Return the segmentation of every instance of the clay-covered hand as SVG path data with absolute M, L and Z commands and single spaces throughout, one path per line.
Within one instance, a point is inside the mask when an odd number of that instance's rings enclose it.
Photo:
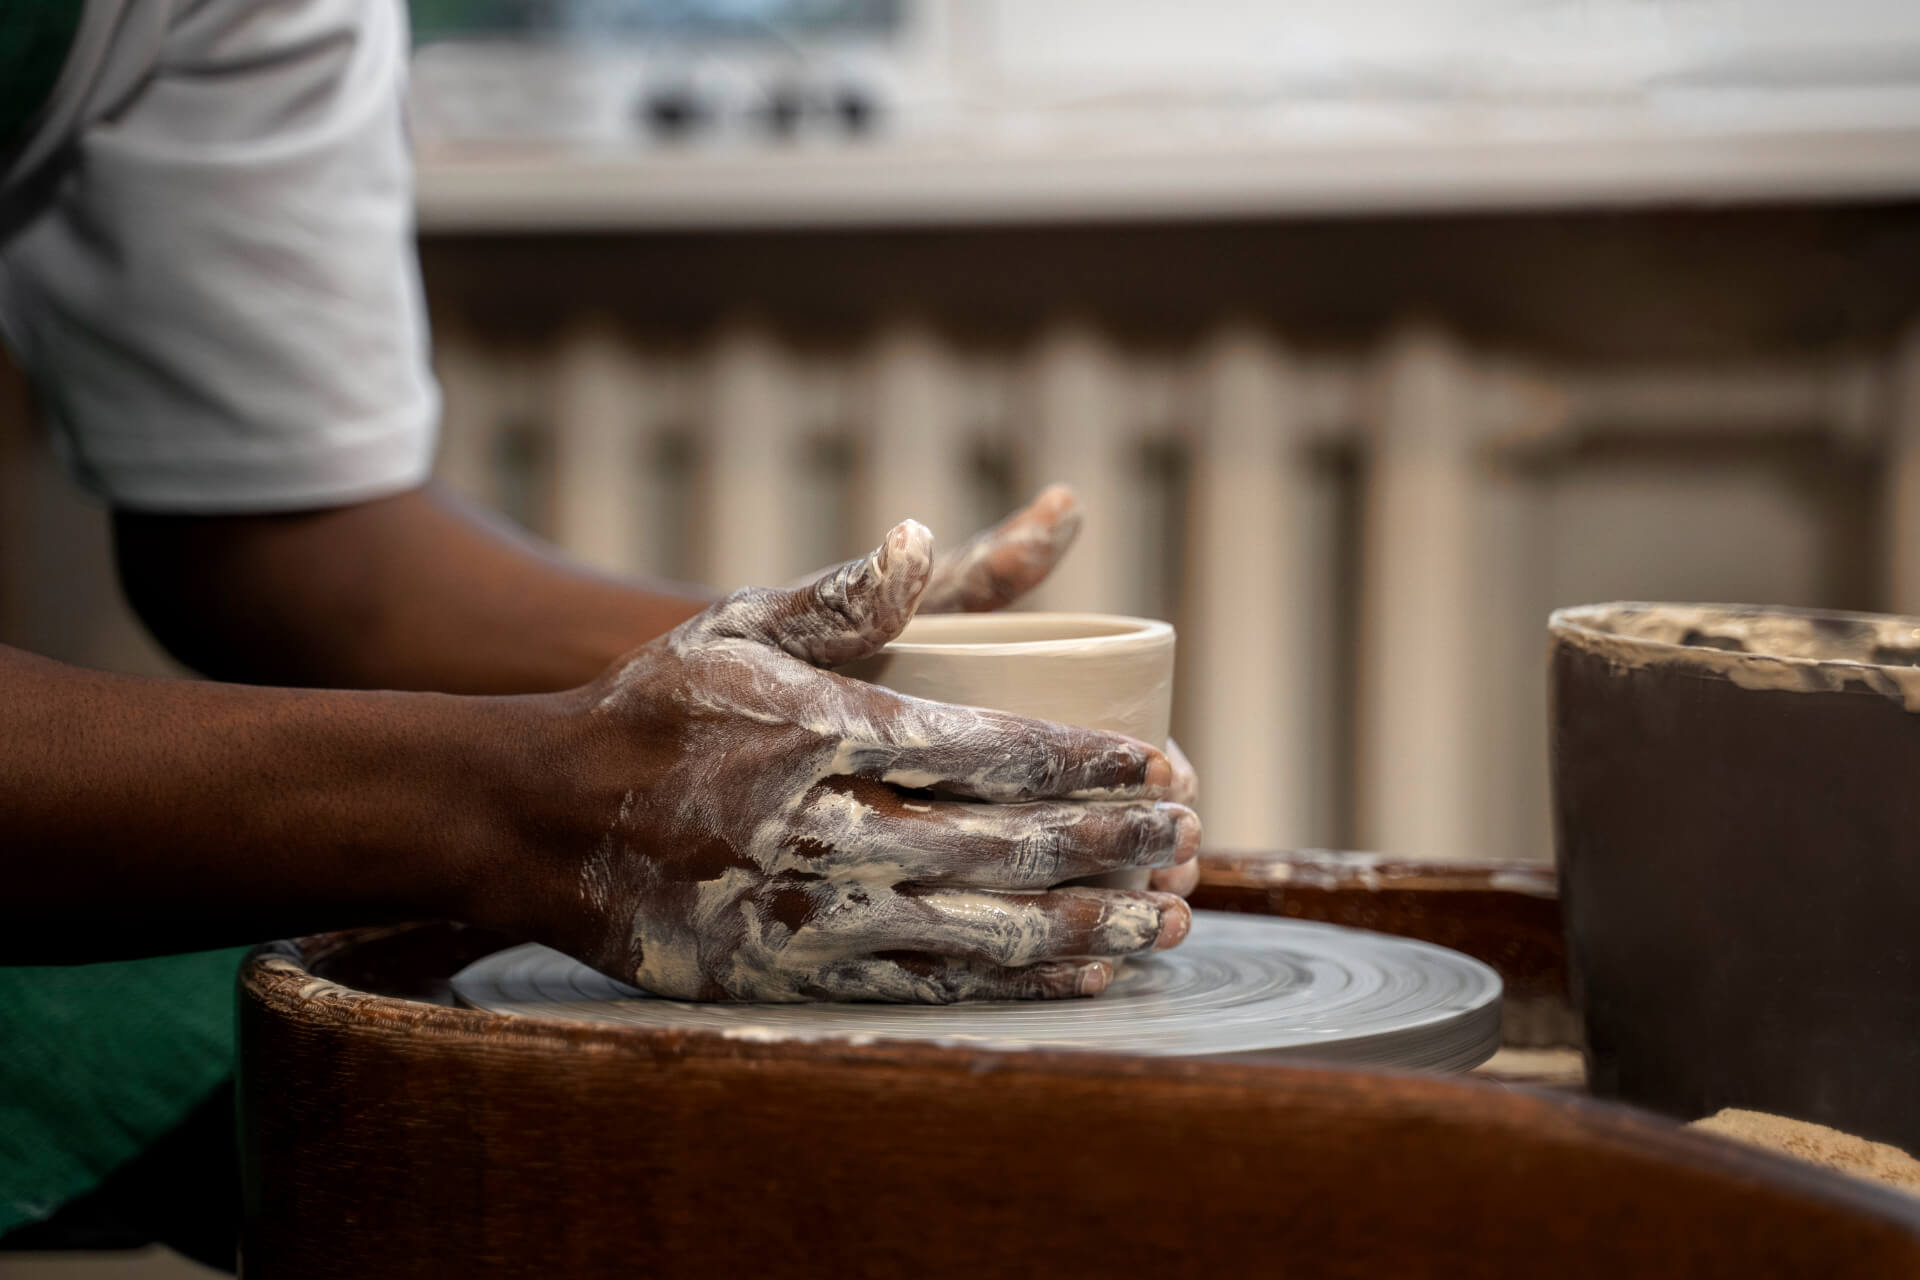
M 1004 608 L 1041 584 L 1070 548 L 1081 527 L 1081 513 L 1076 496 L 1068 486 L 1055 483 L 1045 488 L 1026 506 L 990 528 L 976 533 L 951 550 L 937 554 L 917 612 L 982 612 Z M 1191 807 L 1197 802 L 1198 775 L 1176 742 L 1169 740 L 1165 749 L 1175 776 L 1169 792 L 1173 801 Z M 1152 871 L 1151 888 L 1187 897 L 1198 884 L 1199 864 L 1192 861 Z
M 660 995 L 685 999 L 941 1001 L 1095 994 L 1111 980 L 1113 958 L 1176 944 L 1191 925 L 1185 902 L 1170 894 L 1053 886 L 1070 879 L 1128 867 L 1167 868 L 1194 858 L 1201 830 L 1193 811 L 1168 799 L 1175 772 L 1164 753 L 1134 739 L 907 697 L 823 670 L 872 653 L 899 633 L 929 588 L 932 536 L 910 521 L 895 528 L 876 551 L 799 590 L 742 590 L 623 659 L 594 684 L 559 699 L 557 758 L 567 761 L 576 797 L 568 816 L 534 822 L 549 850 L 541 889 L 520 906 L 513 926 Z

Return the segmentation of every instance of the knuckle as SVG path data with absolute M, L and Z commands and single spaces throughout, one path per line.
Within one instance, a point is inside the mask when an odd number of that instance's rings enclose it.
M 774 589 L 762 587 L 743 587 L 729 593 L 707 611 L 706 634 L 718 637 L 736 637 L 751 634 L 755 628 L 764 625 L 775 616 L 780 593 Z
M 1105 807 L 1080 825 L 1078 838 L 1085 861 L 1104 869 L 1153 866 L 1171 858 L 1176 848 L 1176 835 L 1171 819 L 1155 810 L 1152 805 L 1129 802 Z
M 1175 815 L 1151 805 L 1131 806 L 1125 822 L 1133 865 L 1157 865 L 1169 860 L 1176 854 L 1178 846 L 1178 827 Z
M 985 959 L 993 963 L 1004 966 L 1016 964 L 1022 956 L 1023 946 L 1020 938 L 1014 930 L 1005 928 L 994 928 L 985 933 L 978 941 L 978 952 Z
M 1005 896 L 988 893 L 960 908 L 963 914 L 952 920 L 953 931 L 950 935 L 961 952 L 1000 966 L 1020 966 L 1044 958 L 1052 931 L 1052 922 L 1044 910 Z
M 1064 743 L 1042 728 L 1035 727 L 1027 730 L 1022 744 L 1023 753 L 1030 762 L 1030 787 L 1035 794 L 1055 794 L 1070 789 L 1082 770 L 1081 753 L 1070 743 Z
M 919 978 L 915 985 L 915 990 L 921 1002 L 931 1004 L 950 1004 L 972 998 L 977 994 L 980 985 L 976 975 L 961 964 L 945 963 L 936 966 Z
M 1011 972 L 1008 984 L 1011 996 L 1039 999 L 1059 998 L 1073 993 L 1071 969 L 1055 964 L 1042 964 Z
M 978 982 L 950 972 L 943 975 L 928 987 L 927 1003 L 944 1005 L 956 1003 L 975 998 L 980 989 Z
M 840 629 L 855 633 L 862 632 L 869 624 L 869 613 L 864 604 L 850 593 L 851 583 L 838 574 L 824 582 L 815 594 L 816 603 L 830 616 L 832 622 Z
M 715 612 L 731 614 L 763 611 L 777 594 L 773 589 L 764 587 L 740 587 L 727 594 L 715 607 Z
M 1021 887 L 1043 887 L 1051 885 L 1063 877 L 1063 869 L 1067 861 L 1070 842 L 1068 831 L 1058 827 L 1050 827 L 1015 839 L 1005 867 L 1010 880 Z

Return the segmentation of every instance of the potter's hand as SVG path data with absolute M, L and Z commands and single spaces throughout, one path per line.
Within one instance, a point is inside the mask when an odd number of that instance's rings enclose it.
M 1068 486 L 1053 483 L 1026 506 L 990 528 L 974 534 L 952 550 L 938 554 L 917 612 L 984 612 L 1006 607 L 1039 585 L 1066 554 L 1080 530 L 1081 514 L 1076 496 Z M 1198 778 L 1192 765 L 1176 743 L 1169 740 L 1165 749 L 1174 774 L 1169 797 L 1178 803 L 1192 807 L 1197 799 Z M 1199 864 L 1191 861 L 1153 871 L 1149 887 L 1187 897 L 1198 883 Z
M 519 928 L 665 997 L 701 999 L 940 1001 L 1094 994 L 1111 980 L 1109 959 L 1178 943 L 1191 923 L 1185 903 L 1168 894 L 1050 886 L 1116 868 L 1172 866 L 1195 856 L 1200 828 L 1191 810 L 1166 800 L 1175 775 L 1163 753 L 1133 739 L 906 697 L 821 670 L 873 653 L 900 632 L 929 587 L 931 535 L 911 521 L 895 528 L 878 550 L 799 590 L 743 590 L 624 658 L 591 686 L 555 698 L 576 795 L 572 815 L 546 816 L 534 828 L 560 848 Z

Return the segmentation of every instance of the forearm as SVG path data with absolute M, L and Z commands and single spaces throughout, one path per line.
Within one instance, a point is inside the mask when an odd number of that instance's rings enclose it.
M 531 810 L 526 797 L 556 789 L 534 744 L 546 700 L 457 698 L 426 694 L 312 692 L 122 677 L 81 670 L 0 647 L 0 869 L 0 963 L 54 963 L 185 950 L 420 916 L 466 916 L 483 880 L 516 875 L 516 815 Z
M 215 678 L 266 684 L 504 694 L 555 690 L 584 684 L 617 656 L 697 613 L 711 598 L 696 588 L 620 580 L 583 569 L 434 489 L 425 489 L 340 509 L 260 516 L 193 517 L 116 514 L 116 544 L 124 590 L 150 629 L 184 663 Z

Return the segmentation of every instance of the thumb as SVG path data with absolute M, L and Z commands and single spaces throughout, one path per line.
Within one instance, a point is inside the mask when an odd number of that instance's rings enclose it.
M 982 611 L 1003 608 L 1042 582 L 1072 544 L 1081 524 L 1081 512 L 1072 489 L 1055 483 L 1044 490 L 1027 506 L 991 528 L 976 534 L 937 560 L 924 606 L 928 612 Z
M 870 555 L 838 566 L 807 586 L 785 590 L 761 589 L 741 593 L 717 607 L 709 634 L 726 634 L 770 644 L 810 664 L 830 667 L 868 656 L 893 640 L 912 618 L 927 585 L 933 560 L 931 532 L 917 521 L 907 520 L 894 527 Z

